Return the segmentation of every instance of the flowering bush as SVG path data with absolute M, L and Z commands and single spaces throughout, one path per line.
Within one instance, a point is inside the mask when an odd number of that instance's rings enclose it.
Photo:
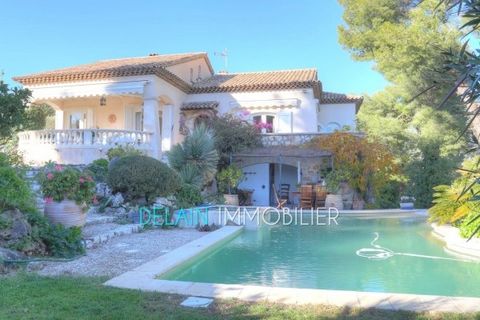
M 254 126 L 258 131 L 268 133 L 272 133 L 273 127 L 274 126 L 270 123 L 263 122 L 259 121 L 261 122 L 256 122 L 255 121 Z
M 41 185 L 42 192 L 47 203 L 54 201 L 59 202 L 66 199 L 75 201 L 76 203 L 80 205 L 97 202 L 95 195 L 95 183 L 92 177 L 86 172 L 81 172 L 81 171 L 71 167 L 66 167 L 56 164 L 51 164 L 46 166 L 45 170 L 41 173 L 39 178 Z

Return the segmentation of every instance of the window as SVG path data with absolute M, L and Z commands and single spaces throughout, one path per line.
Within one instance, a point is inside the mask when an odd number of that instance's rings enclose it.
M 135 122 L 134 126 L 136 131 L 143 131 L 143 112 L 141 111 L 137 111 L 139 112 L 135 112 Z
M 257 129 L 262 133 L 273 133 L 274 131 L 274 126 L 275 116 L 262 114 L 263 115 L 253 115 L 252 118 L 252 122 Z
M 69 128 L 72 129 L 84 129 L 86 126 L 86 114 L 82 112 L 72 112 L 69 117 Z
M 331 133 L 340 130 L 341 128 L 340 124 L 336 122 L 329 122 L 326 127 L 326 130 L 324 130 L 328 133 Z

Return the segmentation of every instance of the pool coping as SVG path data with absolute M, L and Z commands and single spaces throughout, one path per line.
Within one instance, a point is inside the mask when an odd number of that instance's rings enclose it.
M 314 289 L 273 287 L 235 284 L 224 284 L 166 280 L 158 279 L 157 277 L 190 260 L 211 248 L 237 236 L 243 230 L 243 226 L 225 226 L 219 229 L 169 252 L 142 265 L 107 281 L 104 285 L 114 287 L 166 293 L 222 299 L 230 299 L 234 298 L 244 301 L 263 301 L 287 304 L 316 304 L 333 305 L 341 307 L 375 308 L 393 310 L 456 312 L 480 312 L 480 298 L 393 293 Z
M 464 256 L 473 258 L 477 260 L 480 259 L 480 238 L 473 238 L 469 241 L 465 238 L 461 237 L 459 229 L 455 227 L 448 225 L 440 225 L 436 223 L 431 223 L 432 231 L 433 235 L 441 240 L 445 243 L 444 247 L 447 251 Z

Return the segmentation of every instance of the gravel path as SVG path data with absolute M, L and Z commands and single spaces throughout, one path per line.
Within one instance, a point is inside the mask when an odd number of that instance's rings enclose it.
M 73 261 L 67 262 L 49 262 L 43 263 L 43 268 L 37 272 L 42 275 L 53 276 L 59 275 L 104 276 L 108 276 L 113 277 L 130 270 L 140 265 L 202 236 L 206 234 L 193 229 L 175 229 L 167 230 L 164 229 L 160 230 L 153 230 L 116 237 L 99 247 L 87 250 L 87 255 Z

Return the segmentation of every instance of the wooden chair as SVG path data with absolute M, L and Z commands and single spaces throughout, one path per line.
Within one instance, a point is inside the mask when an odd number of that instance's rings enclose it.
M 313 194 L 312 185 L 302 185 L 300 188 L 300 207 L 303 208 L 312 208 L 313 204 Z
M 290 184 L 281 184 L 280 187 L 280 199 L 285 200 L 287 204 L 291 202 L 289 201 L 290 189 Z
M 320 185 L 316 185 L 315 188 L 315 207 L 318 208 L 324 208 L 325 206 L 325 202 L 327 194 L 326 188 L 324 186 Z
M 276 208 L 278 209 L 282 209 L 285 205 L 287 201 L 287 200 L 279 198 L 279 196 L 276 189 L 274 184 L 272 184 L 272 189 L 274 196 L 275 202 L 276 200 Z

